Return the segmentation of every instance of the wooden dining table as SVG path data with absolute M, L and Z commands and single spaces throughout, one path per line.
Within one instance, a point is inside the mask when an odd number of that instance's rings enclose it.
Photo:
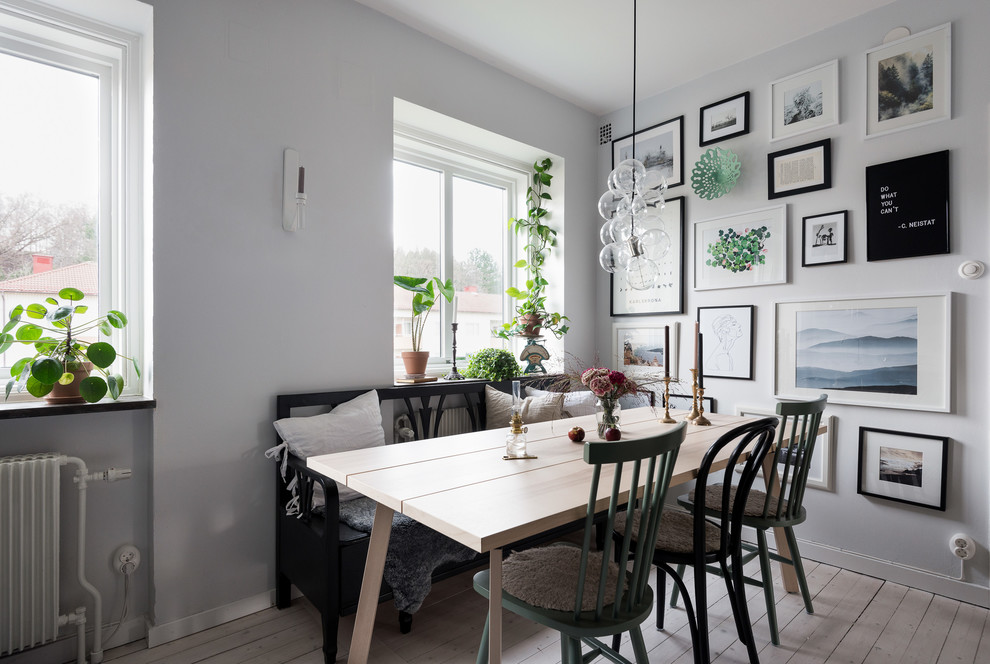
M 476 551 L 490 553 L 490 664 L 501 663 L 501 625 L 502 549 L 515 542 L 585 518 L 593 468 L 583 461 L 583 445 L 572 442 L 566 433 L 574 426 L 582 426 L 590 437 L 596 437 L 595 417 L 589 416 L 528 424 L 528 453 L 537 458 L 504 460 L 506 428 L 310 457 L 307 466 L 377 501 L 377 505 L 348 660 L 352 664 L 367 663 L 394 512 L 400 512 Z M 733 427 L 758 418 L 707 413 L 711 426 L 689 425 L 677 459 L 671 486 L 693 481 L 705 452 L 716 439 Z M 658 434 L 675 426 L 658 422 L 658 412 L 648 407 L 622 411 L 622 437 L 626 439 Z M 602 477 L 600 501 L 602 509 L 607 505 L 610 482 Z M 798 589 L 791 565 L 781 567 L 791 573 L 784 586 L 792 593 Z M 687 411 L 669 411 L 673 419 L 683 420 Z M 775 538 L 778 544 L 785 543 L 782 533 Z

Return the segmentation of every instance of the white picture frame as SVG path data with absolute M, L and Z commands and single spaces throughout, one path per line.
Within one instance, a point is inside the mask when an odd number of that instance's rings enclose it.
M 664 328 L 669 326 L 670 340 L 669 348 L 670 356 L 670 374 L 672 383 L 679 380 L 679 322 L 660 324 L 644 322 L 638 323 L 621 323 L 613 325 L 612 366 L 632 378 L 645 375 L 653 380 L 664 377 L 664 358 L 662 349 L 664 342 Z M 627 341 L 631 347 L 626 347 Z
M 942 412 L 950 412 L 951 398 L 951 292 L 947 294 L 778 302 L 774 306 L 775 349 L 774 356 L 774 393 L 775 397 L 805 400 L 827 393 L 829 403 Z
M 818 436 L 809 469 L 806 486 L 834 493 L 834 480 L 835 444 L 837 421 L 836 415 L 823 416 L 822 420 L 826 425 L 827 430 Z M 738 416 L 778 417 L 773 408 L 745 406 L 741 405 L 736 407 L 735 411 Z M 741 473 L 741 467 L 736 471 Z
M 951 23 L 947 23 L 868 50 L 865 58 L 867 70 L 866 139 L 949 119 L 951 118 Z M 932 64 L 923 84 L 931 87 L 928 102 L 916 109 L 917 100 L 910 101 L 904 100 L 896 110 L 889 104 L 881 104 L 880 65 L 894 66 L 899 72 L 912 65 L 924 71 L 924 59 L 931 56 Z M 884 99 L 888 100 L 897 96 L 888 89 Z
M 786 204 L 701 221 L 694 224 L 694 290 L 705 290 L 787 283 L 787 223 Z M 756 264 L 746 259 L 754 257 Z
M 771 142 L 814 131 L 839 124 L 839 103 L 838 60 L 832 60 L 822 64 L 776 80 L 770 83 L 771 112 Z

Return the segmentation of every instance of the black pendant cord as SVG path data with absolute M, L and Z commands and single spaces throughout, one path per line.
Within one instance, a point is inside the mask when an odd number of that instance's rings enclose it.
M 636 159 L 636 90 L 637 68 L 637 0 L 633 0 L 634 12 L 633 25 L 634 29 L 633 40 L 633 60 L 632 113 L 632 158 Z

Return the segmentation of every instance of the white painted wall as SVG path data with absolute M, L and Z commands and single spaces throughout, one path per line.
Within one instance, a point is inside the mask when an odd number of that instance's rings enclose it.
M 603 357 L 610 347 L 613 322 L 666 323 L 679 319 L 683 330 L 691 329 L 697 306 L 756 304 L 755 381 L 706 379 L 706 395 L 716 396 L 719 412 L 733 412 L 737 405 L 760 406 L 773 404 L 774 301 L 954 292 L 952 414 L 834 405 L 828 412 L 838 417 L 835 493 L 809 490 L 806 499 L 810 519 L 797 530 L 806 556 L 982 604 L 988 604 L 988 460 L 987 299 L 989 280 L 965 281 L 955 273 L 963 259 L 988 260 L 988 113 L 990 97 L 983 70 L 990 57 L 985 33 L 990 27 L 990 5 L 984 2 L 904 0 L 762 56 L 738 64 L 637 104 L 637 126 L 643 128 L 682 114 L 685 118 L 685 185 L 670 190 L 669 196 L 686 196 L 685 316 L 608 319 L 608 280 L 599 273 L 597 337 Z M 951 255 L 867 263 L 866 258 L 865 166 L 945 149 L 951 150 Z M 903 24 L 916 32 L 952 21 L 953 120 L 865 141 L 865 51 L 880 44 L 889 29 Z M 787 285 L 693 292 L 693 222 L 782 203 L 787 204 L 790 254 Z M 945 513 L 857 495 L 858 427 L 865 426 L 950 436 L 947 508 Z M 840 66 L 840 126 L 769 143 L 769 82 L 837 58 Z M 751 133 L 716 145 L 736 151 L 742 162 L 742 176 L 731 194 L 711 202 L 697 197 L 690 188 L 690 170 L 706 149 L 698 147 L 699 107 L 747 90 L 751 91 Z M 767 201 L 766 154 L 831 136 L 832 140 L 832 189 Z M 850 249 L 847 264 L 801 268 L 801 217 L 844 209 L 849 209 Z M 967 531 L 979 544 L 980 554 L 966 565 L 963 582 L 958 582 L 960 563 L 947 549 L 950 535 Z M 632 132 L 630 108 L 606 117 L 616 138 Z M 601 192 L 611 165 L 611 148 L 599 149 L 598 185 Z M 683 367 L 691 367 L 689 336 L 684 337 L 680 359 Z M 668 64 L 676 66 L 676 53 Z

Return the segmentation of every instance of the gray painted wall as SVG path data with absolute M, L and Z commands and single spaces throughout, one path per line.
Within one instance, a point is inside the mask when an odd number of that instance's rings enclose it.
M 830 406 L 828 412 L 838 418 L 834 493 L 810 489 L 805 497 L 810 519 L 797 532 L 807 556 L 981 604 L 988 604 L 988 436 L 987 277 L 972 282 L 956 275 L 964 259 L 988 260 L 988 111 L 990 96 L 982 71 L 990 57 L 984 34 L 990 26 L 990 6 L 985 2 L 902 0 L 856 19 L 637 104 L 637 127 L 644 128 L 682 114 L 685 118 L 685 185 L 669 190 L 669 196 L 686 196 L 685 315 L 640 319 L 608 318 L 608 281 L 601 272 L 597 287 L 600 315 L 596 322 L 600 349 L 609 347 L 613 323 L 639 321 L 661 325 L 680 320 L 683 334 L 693 327 L 697 306 L 756 304 L 755 381 L 706 379 L 706 395 L 716 396 L 719 412 L 733 412 L 737 405 L 772 407 L 773 401 L 774 301 L 954 292 L 952 328 L 952 412 L 947 414 L 841 405 Z M 950 149 L 951 255 L 866 262 L 865 166 L 945 149 Z M 953 108 L 952 120 L 865 140 L 866 50 L 879 45 L 888 30 L 904 24 L 914 33 L 952 21 Z M 693 229 L 694 222 L 783 203 L 787 205 L 789 262 L 788 284 L 693 292 Z M 860 425 L 950 437 L 947 506 L 945 513 L 857 495 L 858 433 Z M 832 60 L 839 60 L 840 125 L 770 143 L 770 82 Z M 750 134 L 716 144 L 735 151 L 743 162 L 741 179 L 728 195 L 710 202 L 695 195 L 690 186 L 690 168 L 710 146 L 698 147 L 699 107 L 747 90 L 751 91 Z M 832 137 L 832 189 L 767 201 L 766 154 L 828 137 Z M 801 268 L 801 217 L 849 209 L 850 246 L 847 264 Z M 960 563 L 947 548 L 950 535 L 967 531 L 980 544 L 977 558 L 966 563 L 963 582 L 958 582 Z M 631 133 L 631 110 L 627 108 L 602 119 L 611 123 L 614 138 Z M 598 184 L 601 192 L 612 163 L 610 147 L 599 149 Z M 682 368 L 692 366 L 690 337 L 684 336 L 680 357 Z

